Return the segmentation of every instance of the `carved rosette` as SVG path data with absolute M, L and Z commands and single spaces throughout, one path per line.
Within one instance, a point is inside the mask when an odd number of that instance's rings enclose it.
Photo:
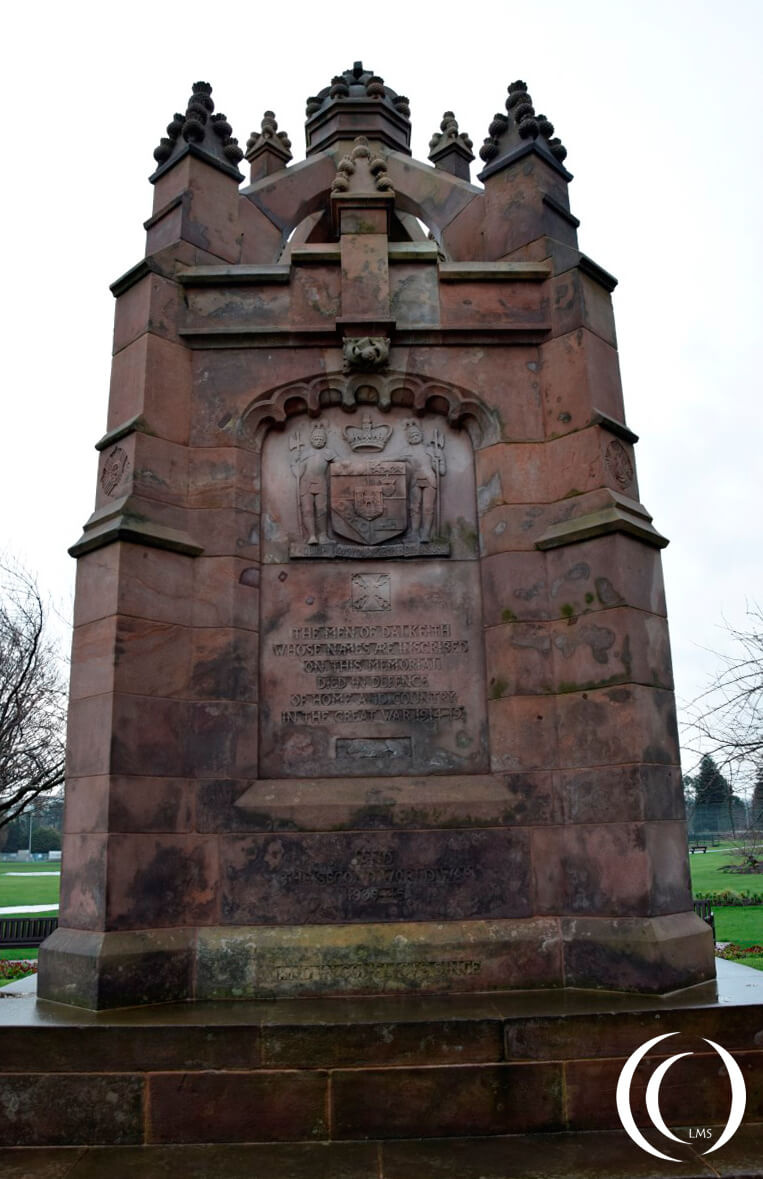
M 112 496 L 119 486 L 128 470 L 129 460 L 127 453 L 122 447 L 115 445 L 105 457 L 101 469 L 100 480 L 101 486 L 105 494 Z
M 607 468 L 617 484 L 623 491 L 632 486 L 634 478 L 634 466 L 626 449 L 620 441 L 613 439 L 607 446 L 604 457 Z

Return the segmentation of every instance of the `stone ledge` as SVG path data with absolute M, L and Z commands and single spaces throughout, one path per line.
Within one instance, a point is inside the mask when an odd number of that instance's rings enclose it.
M 484 282 L 542 282 L 551 277 L 552 271 L 550 264 L 543 262 L 448 262 L 439 264 L 439 280 L 446 282 L 473 281 Z
M 160 277 L 171 280 L 171 276 L 166 273 L 156 262 L 153 257 L 151 256 L 142 259 L 112 283 L 109 288 L 116 299 L 148 275 L 154 274 Z
M 176 278 L 180 284 L 187 287 L 289 284 L 290 268 L 288 264 L 274 265 L 234 264 L 230 265 L 192 266 L 178 268 Z
M 531 139 L 509 150 L 504 154 L 493 160 L 478 174 L 477 179 L 484 184 L 489 178 L 530 155 L 535 155 L 546 165 L 561 176 L 568 183 L 573 179 L 573 175 L 557 160 L 547 151 L 543 150 L 538 146 L 536 140 Z
M 605 289 L 609 293 L 613 292 L 618 283 L 618 279 L 613 276 L 597 263 L 586 255 L 581 253 L 578 264 L 579 269 Z
M 411 242 L 390 242 L 388 250 L 388 257 L 391 262 L 404 262 L 432 264 L 438 262 L 439 252 L 437 243 L 429 241 L 413 241 Z
M 143 224 L 144 230 L 148 231 L 155 225 L 176 208 L 185 204 L 191 194 L 186 190 L 179 193 L 153 214 Z
M 339 263 L 341 258 L 341 249 L 339 243 L 305 243 L 300 245 L 296 245 L 291 248 L 291 266 L 302 265 L 308 265 L 320 263 Z
M 95 512 L 86 525 L 80 539 L 68 549 L 70 556 L 76 557 L 118 541 L 125 541 L 167 550 L 195 557 L 200 555 L 204 550 L 188 533 L 133 514 L 126 508 L 127 497 L 106 509 Z
M 475 347 L 524 345 L 541 343 L 547 339 L 551 330 L 551 324 L 545 322 L 537 324 L 457 324 L 451 325 L 429 324 L 397 325 L 392 346 L 471 346 Z M 178 336 L 192 349 L 237 348 L 257 348 L 340 347 L 340 338 L 336 329 L 321 327 L 305 327 L 293 328 L 286 326 L 255 329 L 250 327 L 210 328 L 180 328 Z
M 519 988 L 557 987 L 561 985 L 561 940 L 557 918 L 529 918 L 435 922 L 391 922 L 352 926 L 332 924 L 269 927 L 219 926 L 198 930 L 196 1000 L 409 994 L 461 994 Z
M 108 448 L 123 438 L 134 432 L 148 433 L 145 420 L 142 414 L 137 414 L 121 424 L 106 432 L 95 444 L 95 449 L 100 452 Z
M 108 1174 L 113 1179 L 141 1176 L 161 1176 L 165 1179 L 194 1179 L 198 1176 L 244 1179 L 265 1175 L 273 1179 L 335 1179 L 339 1176 L 355 1179 L 423 1179 L 436 1175 L 441 1179 L 478 1179 L 487 1175 L 507 1179 L 520 1179 L 529 1174 L 571 1178 L 585 1174 L 588 1179 L 634 1179 L 645 1174 L 645 1163 L 623 1130 L 521 1134 L 402 1141 L 367 1139 L 362 1142 L 170 1145 L 38 1147 L 5 1148 L 9 1176 L 65 1176 L 69 1179 L 87 1179 Z M 747 1122 L 723 1150 L 724 1173 L 759 1179 L 763 1174 L 759 1151 L 763 1125 Z M 712 1179 L 708 1165 L 687 1144 L 684 1148 L 686 1160 L 678 1173 L 683 1179 Z M 716 1141 L 723 1127 L 713 1128 Z
M 639 441 L 639 436 L 632 431 L 623 423 L 599 410 L 595 408 L 592 410 L 591 424 L 600 426 L 620 439 L 634 446 Z
M 559 821 L 554 813 L 551 771 L 539 773 L 420 776 L 411 773 L 401 781 L 389 777 L 371 776 L 349 780 L 313 778 L 261 779 L 251 783 L 207 783 L 200 794 L 198 822 L 200 831 L 230 830 L 230 812 L 236 815 L 235 832 L 276 830 L 311 831 L 435 829 L 543 825 Z
M 575 229 L 579 227 L 581 223 L 579 219 L 570 212 L 571 211 L 549 194 L 545 193 L 542 198 L 544 204 Z
M 662 549 L 670 542 L 651 525 L 652 518 L 640 504 L 611 490 L 611 504 L 593 512 L 551 526 L 535 541 L 535 547 L 542 551 L 594 538 L 599 536 L 618 532 L 627 534 L 653 547 Z

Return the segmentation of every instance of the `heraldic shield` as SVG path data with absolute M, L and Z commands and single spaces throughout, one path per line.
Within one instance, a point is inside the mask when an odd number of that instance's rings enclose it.
M 330 486 L 331 521 L 333 531 L 338 535 L 361 544 L 375 545 L 405 532 L 407 523 L 406 463 L 401 461 L 351 460 L 335 462 L 331 465 Z

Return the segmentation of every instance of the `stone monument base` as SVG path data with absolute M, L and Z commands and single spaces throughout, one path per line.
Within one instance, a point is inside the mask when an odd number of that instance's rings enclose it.
M 689 1054 L 676 1062 L 661 1090 L 661 1113 L 670 1127 L 724 1125 L 729 1115 L 729 1085 L 711 1039 L 733 1054 L 746 1080 L 747 1106 L 739 1141 L 763 1120 L 763 974 L 720 961 L 719 979 L 664 998 L 571 989 L 464 995 L 178 1004 L 93 1015 L 24 996 L 0 1003 L 0 1144 L 5 1147 L 115 1146 L 149 1148 L 181 1144 L 266 1143 L 320 1144 L 373 1143 L 368 1170 L 356 1158 L 347 1169 L 295 1164 L 285 1147 L 283 1168 L 271 1157 L 262 1170 L 193 1170 L 193 1174 L 350 1175 L 359 1177 L 443 1174 L 464 1177 L 527 1175 L 529 1162 L 537 1163 L 533 1145 L 505 1135 L 537 1135 L 542 1158 L 544 1135 L 554 1134 L 559 1154 L 546 1175 L 645 1175 L 649 1161 L 620 1128 L 615 1101 L 616 1082 L 629 1055 L 654 1036 L 675 1032 L 640 1064 L 631 1087 L 635 1122 L 648 1128 L 644 1085 L 660 1062 L 677 1052 Z M 633 1170 L 589 1168 L 598 1133 L 618 1136 L 616 1158 Z M 418 1169 L 377 1168 L 387 1149 L 411 1149 L 420 1140 Z M 710 1173 L 699 1157 L 707 1143 L 682 1146 L 657 1137 L 666 1154 L 693 1159 L 692 1176 Z M 422 1163 L 438 1139 L 448 1139 L 456 1153 L 443 1170 Z M 736 1138 L 712 1160 L 724 1174 L 760 1175 L 760 1150 L 755 1169 L 728 1169 Z M 486 1165 L 490 1142 L 494 1160 L 505 1147 L 505 1169 Z M 589 1153 L 581 1160 L 574 1135 L 586 1132 Z M 141 1154 L 132 1173 L 147 1174 L 148 1156 Z M 21 1167 L 13 1174 L 44 1173 Z
M 39 994 L 42 998 L 94 1010 L 187 1000 L 465 994 L 500 991 L 576 987 L 663 994 L 713 978 L 709 925 L 692 913 L 648 918 L 541 918 L 494 920 L 240 927 L 217 926 L 191 930 L 128 931 L 103 933 L 57 929 L 40 950 Z

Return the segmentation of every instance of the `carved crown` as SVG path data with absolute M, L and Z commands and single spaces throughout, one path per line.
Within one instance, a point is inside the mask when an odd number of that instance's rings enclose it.
M 383 450 L 393 431 L 392 427 L 383 423 L 374 424 L 369 415 L 362 419 L 360 426 L 349 426 L 344 428 L 343 435 L 353 451 L 360 450 L 374 450 L 379 451 Z

